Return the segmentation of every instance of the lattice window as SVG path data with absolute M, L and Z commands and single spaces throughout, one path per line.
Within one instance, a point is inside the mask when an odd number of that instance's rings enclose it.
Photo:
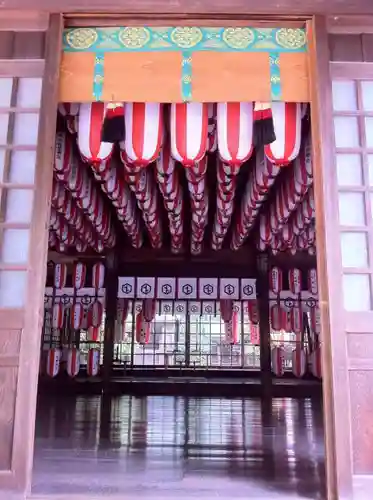
M 343 286 L 344 306 L 347 311 L 367 311 L 372 310 L 373 269 L 371 251 L 373 247 L 373 96 L 373 81 L 346 79 L 333 81 L 333 104 L 335 139 L 335 153 L 338 190 L 340 238 L 343 273 Z
M 41 100 L 42 78 L 9 78 L 0 78 L 0 307 L 22 307 L 25 301 L 26 283 L 26 274 L 29 251 L 31 218 L 34 198 L 36 157 L 40 104 Z

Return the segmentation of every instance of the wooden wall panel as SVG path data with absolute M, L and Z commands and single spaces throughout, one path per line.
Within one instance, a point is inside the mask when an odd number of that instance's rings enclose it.
M 366 62 L 372 62 L 373 60 L 373 34 L 362 34 L 362 46 L 363 60 Z
M 355 475 L 365 474 L 373 478 L 373 456 L 372 452 L 373 434 L 373 428 L 371 424 L 371 420 L 373 412 L 373 333 L 348 333 L 347 338 L 347 344 L 349 371 L 351 412 L 351 425 L 353 470 Z
M 13 442 L 14 420 L 14 414 L 16 398 L 17 380 L 17 367 L 1 367 L 1 357 L 0 360 L 0 444 L 0 470 L 10 470 L 11 466 Z M 2 333 L 0 331 L 0 343 Z
M 5 32 L 0 32 L 0 59 L 12 59 L 13 50 L 14 36 L 14 32 L 8 31 L 3 31 Z
M 329 35 L 330 61 L 345 61 L 358 62 L 363 61 L 362 36 L 358 34 L 344 35 L 337 34 Z
M 19 356 L 21 332 L 16 330 L 1 330 L 0 331 L 0 444 L 0 470 L 11 470 L 11 463 L 13 443 L 14 419 L 14 411 L 15 407 Z
M 351 427 L 352 441 L 353 469 L 355 474 L 365 474 L 372 475 L 373 469 L 373 455 L 372 451 L 373 435 L 372 417 L 373 411 L 373 371 L 362 370 L 350 371 L 351 415 Z
M 369 33 L 353 34 L 342 34 L 329 34 L 330 60 L 334 62 L 373 62 L 373 34 Z
M 370 333 L 361 333 L 357 334 L 353 333 L 349 333 L 347 337 L 347 347 L 348 355 L 349 359 L 362 360 L 373 360 L 373 335 Z
M 43 59 L 45 55 L 45 32 L 15 32 L 14 36 L 13 55 L 13 59 Z
M 13 31 L 0 31 L 0 59 L 17 59 L 21 60 L 26 59 L 44 59 L 45 47 L 45 32 L 39 31 L 30 32 L 26 31 L 19 32 Z

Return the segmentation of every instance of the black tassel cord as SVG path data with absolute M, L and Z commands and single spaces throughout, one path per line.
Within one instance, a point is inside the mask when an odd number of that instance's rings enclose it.
M 101 137 L 102 142 L 112 143 L 124 141 L 125 136 L 124 109 L 122 105 L 111 109 L 108 109 L 103 123 Z

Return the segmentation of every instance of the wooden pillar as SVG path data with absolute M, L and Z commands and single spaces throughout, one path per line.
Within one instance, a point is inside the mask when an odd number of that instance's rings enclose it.
M 106 313 L 105 322 L 104 345 L 103 362 L 103 378 L 104 392 L 108 392 L 112 373 L 112 368 L 114 356 L 115 325 L 117 310 L 118 275 L 118 259 L 116 254 L 114 251 L 106 257 L 105 294 L 105 309 Z
M 258 298 L 259 320 L 260 342 L 260 367 L 262 391 L 265 400 L 270 400 L 272 393 L 271 353 L 270 334 L 269 309 L 268 261 L 268 254 L 260 254 L 257 258 L 257 292 Z
M 340 217 L 357 209 L 353 202 L 348 201 L 348 207 L 343 206 L 345 198 L 339 198 L 337 168 L 334 147 L 335 143 L 332 90 L 329 57 L 329 44 L 326 19 L 317 15 L 308 25 L 308 37 L 310 56 L 310 74 L 313 169 L 316 218 L 317 263 L 319 290 L 319 304 L 321 316 L 323 390 L 326 460 L 327 500 L 350 500 L 355 497 L 352 486 L 352 468 L 351 435 L 355 426 L 369 448 L 367 456 L 371 456 L 372 441 L 368 437 L 371 432 L 371 425 L 364 427 L 355 414 L 350 421 L 350 379 L 348 371 L 348 341 L 346 334 L 344 294 L 348 293 L 349 288 L 344 281 L 341 251 Z M 342 151 L 349 147 L 344 141 L 354 133 L 349 128 L 351 121 L 349 117 L 339 142 Z M 366 396 L 372 392 L 368 390 L 356 407 L 360 412 L 366 403 L 371 410 L 372 399 Z M 348 36 L 341 46 L 342 54 L 350 42 Z M 372 331 L 372 313 L 370 320 L 363 332 Z M 363 288 L 358 293 L 360 303 L 364 305 Z M 371 377 L 369 384 L 361 383 L 357 389 L 368 388 L 371 384 Z M 359 256 L 359 248 L 350 248 L 355 256 Z M 358 342 L 361 347 L 365 348 L 359 335 Z M 350 164 L 352 178 L 355 164 Z M 356 73 L 352 71 L 350 80 L 355 79 Z M 372 352 L 370 346 L 363 353 Z M 361 315 L 360 311 L 356 316 L 357 321 Z M 348 99 L 344 98 L 343 102 L 349 104 Z

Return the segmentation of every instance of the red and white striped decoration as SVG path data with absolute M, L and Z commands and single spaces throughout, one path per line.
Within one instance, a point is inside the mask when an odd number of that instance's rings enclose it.
M 272 291 L 275 295 L 279 295 L 280 293 L 283 289 L 283 273 L 281 269 L 276 266 L 271 269 L 270 274 L 270 291 Z
M 293 350 L 292 355 L 292 372 L 295 377 L 300 378 L 304 376 L 306 372 L 307 366 L 307 358 L 305 350 L 302 347 L 298 346 L 297 348 Z
M 274 182 L 281 168 L 271 163 L 266 157 L 263 150 L 256 151 L 255 164 L 255 168 L 250 170 L 249 176 L 241 202 L 241 207 L 237 221 L 233 233 L 231 245 L 231 250 L 236 250 L 242 245 L 256 221 L 260 209 L 267 196 L 270 189 Z M 260 237 L 258 242 L 258 246 L 261 251 L 265 249 L 270 242 L 272 237 L 272 233 L 269 219 L 266 215 L 262 215 L 260 222 Z
M 295 333 L 295 334 L 299 334 L 302 333 L 303 325 L 302 316 L 302 312 L 301 308 L 299 304 L 295 304 L 294 307 L 291 308 L 290 313 L 290 325 L 291 331 Z
M 284 374 L 285 369 L 284 350 L 281 346 L 277 346 L 272 349 L 271 354 L 272 369 L 273 373 L 277 376 L 283 376 Z
M 89 162 L 101 162 L 106 160 L 111 156 L 113 149 L 113 144 L 102 142 L 101 139 L 102 127 L 106 113 L 107 105 L 99 102 L 94 102 L 90 103 L 84 103 L 80 105 L 79 115 L 78 134 L 77 140 L 80 153 L 83 159 Z
M 51 202 L 53 206 L 57 209 L 58 209 L 64 206 L 66 202 L 66 196 L 67 192 L 65 190 L 64 184 L 56 179 L 57 178 L 53 178 L 52 189 Z
M 237 344 L 239 341 L 239 313 L 235 311 L 233 311 L 232 316 L 230 320 L 224 322 L 225 338 L 225 342 L 229 344 Z
M 137 312 L 135 323 L 135 334 L 136 342 L 140 344 L 148 344 L 150 339 L 150 326 L 151 328 L 150 322 L 146 321 L 142 312 L 142 311 L 138 313 Z
M 54 173 L 57 179 L 63 181 L 68 181 L 70 174 L 73 162 L 75 161 L 74 158 L 72 146 L 72 138 L 64 132 L 58 132 L 57 131 L 55 141 Z
M 250 300 L 246 302 L 246 308 L 247 312 L 250 322 L 254 324 L 258 324 L 259 322 L 259 313 L 257 300 Z
M 167 211 L 171 238 L 171 249 L 172 253 L 178 253 L 182 250 L 183 244 L 183 211 L 184 207 L 183 192 L 182 186 L 180 182 L 179 173 L 175 168 L 176 163 L 171 155 L 169 143 L 165 143 L 156 162 L 157 181 L 160 191 L 163 197 L 164 206 Z
M 73 271 L 72 280 L 74 289 L 78 290 L 84 287 L 86 278 L 86 273 L 87 269 L 85 264 L 80 262 L 76 262 L 73 267 Z
M 212 153 L 216 151 L 217 147 L 216 114 L 216 104 L 212 103 L 208 103 L 208 135 L 207 148 L 208 152 Z
M 282 305 L 275 303 L 277 304 L 273 304 L 270 308 L 270 319 L 271 325 L 273 330 L 278 331 L 279 331 L 285 328 L 287 312 L 280 306 Z
M 118 298 L 117 303 L 117 314 L 115 328 L 115 342 L 121 342 L 125 340 L 126 332 L 126 322 L 128 314 L 128 299 Z
M 92 285 L 93 287 L 96 291 L 102 288 L 103 288 L 104 284 L 105 272 L 105 268 L 104 264 L 100 263 L 95 263 L 92 269 Z
M 251 323 L 249 326 L 250 343 L 253 345 L 260 345 L 260 333 L 259 324 Z
M 322 348 L 318 347 L 309 355 L 310 366 L 311 372 L 313 376 L 319 379 L 323 378 L 322 377 L 322 373 L 321 354 L 321 349 Z
M 111 201 L 115 208 L 118 219 L 121 222 L 131 241 L 132 246 L 139 248 L 142 244 L 142 236 L 140 226 L 140 214 L 135 202 L 130 192 L 130 189 L 119 174 L 120 171 L 119 166 L 112 158 L 109 163 L 107 161 L 108 168 L 104 173 L 99 175 L 102 189 Z M 95 169 L 96 173 L 97 175 L 97 169 Z
M 67 272 L 67 265 L 62 263 L 60 264 L 56 264 L 54 270 L 54 287 L 57 289 L 61 289 L 65 287 L 66 286 Z
M 309 269 L 307 277 L 308 279 L 308 288 L 309 292 L 313 295 L 317 295 L 318 293 L 318 287 L 317 270 L 314 268 L 310 269 Z
M 103 306 L 101 302 L 97 300 L 90 306 L 88 313 L 88 326 L 99 327 L 101 326 L 103 315 Z
M 62 303 L 56 303 L 53 305 L 52 316 L 52 327 L 56 329 L 59 329 L 63 327 L 64 319 L 64 307 Z
M 135 195 L 138 205 L 142 211 L 142 216 L 148 230 L 151 246 L 154 248 L 160 248 L 162 245 L 162 229 L 161 220 L 158 209 L 159 206 L 158 191 L 151 175 L 148 169 L 143 169 L 140 167 L 133 167 L 124 161 L 124 174 L 127 182 L 131 190 Z M 121 157 L 123 161 L 123 155 Z
M 229 299 L 221 299 L 220 302 L 220 315 L 224 322 L 228 322 L 231 321 L 233 314 L 233 301 Z
M 94 377 L 98 375 L 100 367 L 100 353 L 99 349 L 95 348 L 91 348 L 88 352 L 87 361 L 87 375 L 90 377 Z
M 273 143 L 266 145 L 264 149 L 266 155 L 269 160 L 277 165 L 283 166 L 287 165 L 296 158 L 299 152 L 301 143 L 301 122 L 302 108 L 300 103 L 272 102 L 272 112 L 276 139 Z
M 61 115 L 65 117 L 70 116 L 77 116 L 79 112 L 80 104 L 78 103 L 60 103 L 58 106 L 58 111 Z
M 315 305 L 317 306 L 311 308 L 310 311 L 310 327 L 313 333 L 317 334 L 315 335 L 320 335 L 321 331 L 321 319 L 320 310 L 318 305 Z
M 80 369 L 80 352 L 77 348 L 73 347 L 68 350 L 67 359 L 66 370 L 68 374 L 71 378 L 75 378 L 79 373 Z
M 170 129 L 170 135 L 171 153 L 174 158 L 185 166 L 192 166 L 201 160 L 205 156 L 207 149 L 208 125 L 208 105 L 204 103 L 183 103 L 171 104 Z
M 186 170 L 186 175 L 190 194 L 192 211 L 191 230 L 191 253 L 194 255 L 201 253 L 203 244 L 204 234 L 208 221 L 208 211 L 209 207 L 206 181 L 207 159 L 206 155 L 200 162 L 191 167 Z
M 268 217 L 267 218 L 264 214 L 260 216 L 259 227 L 259 234 L 260 240 L 266 244 L 268 244 L 271 242 L 273 235 L 270 224 L 270 221 Z
M 72 196 L 70 192 L 66 191 L 62 182 L 54 180 L 53 185 L 52 204 L 55 211 L 51 210 L 51 218 L 55 212 L 57 212 L 61 218 L 61 214 L 79 239 L 80 241 L 84 241 L 92 247 L 94 243 L 95 234 L 91 225 L 86 218 L 81 209 L 78 208 L 76 200 Z
M 219 155 L 223 162 L 229 165 L 240 165 L 249 159 L 253 150 L 252 138 L 253 132 L 253 102 L 247 102 L 243 103 L 217 103 L 217 135 Z
M 48 243 L 49 247 L 54 248 L 56 246 L 57 242 L 57 237 L 54 231 L 49 230 L 48 237 Z
M 292 293 L 298 295 L 301 293 L 302 285 L 302 279 L 301 272 L 298 268 L 294 268 L 290 270 L 289 271 L 288 275 L 289 283 L 289 288 L 291 292 Z
M 61 350 L 57 348 L 51 348 L 48 352 L 47 361 L 46 372 L 48 376 L 53 378 L 57 376 L 59 372 L 60 368 L 61 361 L 62 355 Z
M 137 166 L 146 166 L 154 161 L 159 155 L 162 143 L 163 129 L 163 106 L 159 103 L 126 103 L 125 108 L 125 126 L 126 134 L 125 139 L 120 145 L 126 156 L 128 162 Z
M 142 311 L 145 321 L 151 322 L 154 319 L 156 310 L 156 300 L 154 299 L 144 299 L 143 302 Z
M 101 331 L 100 326 L 91 326 L 87 325 L 89 326 L 87 332 L 87 340 L 93 342 L 99 342 L 100 340 L 100 333 Z
M 312 153 L 312 147 L 310 135 L 307 136 L 303 142 L 302 146 L 298 155 L 294 162 L 293 167 L 293 176 L 294 186 L 296 191 L 300 196 L 304 195 L 307 189 L 313 182 L 313 176 Z
M 83 325 L 84 313 L 84 309 L 83 305 L 79 302 L 75 302 L 77 303 L 74 303 L 71 309 L 71 314 L 70 319 L 71 323 L 71 327 L 75 330 L 81 329 Z

